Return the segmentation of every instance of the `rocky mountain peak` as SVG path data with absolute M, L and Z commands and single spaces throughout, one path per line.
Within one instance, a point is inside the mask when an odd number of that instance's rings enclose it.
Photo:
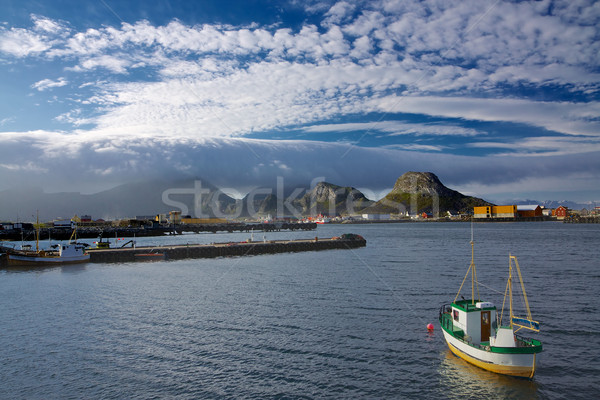
M 418 172 L 411 171 L 407 172 L 397 179 L 392 192 L 400 192 L 405 193 L 427 195 L 448 196 L 456 193 L 456 191 L 450 189 L 443 185 L 437 176 L 430 172 Z
M 309 193 L 310 197 L 314 198 L 318 202 L 325 201 L 334 200 L 339 193 L 340 186 L 335 185 L 327 182 L 319 182 Z
M 442 213 L 446 211 L 459 212 L 466 212 L 470 210 L 475 206 L 485 205 L 490 204 L 483 200 L 469 196 L 464 195 L 443 185 L 437 176 L 430 172 L 417 172 L 411 171 L 402 175 L 396 182 L 393 189 L 382 199 L 377 202 L 364 211 L 370 213 L 386 213 L 415 214 L 423 212 L 434 213 Z

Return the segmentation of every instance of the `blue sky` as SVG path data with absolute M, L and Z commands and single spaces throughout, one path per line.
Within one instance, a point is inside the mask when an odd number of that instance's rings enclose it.
M 600 3 L 591 1 L 269 1 L 26 1 L 0 0 L 0 190 L 23 185 L 41 186 L 47 191 L 79 191 L 90 193 L 135 180 L 201 178 L 242 193 L 256 186 L 274 186 L 278 179 L 289 185 L 308 184 L 318 179 L 357 187 L 373 198 L 382 196 L 400 175 L 410 170 L 435 172 L 448 187 L 492 201 L 516 199 L 600 201 Z

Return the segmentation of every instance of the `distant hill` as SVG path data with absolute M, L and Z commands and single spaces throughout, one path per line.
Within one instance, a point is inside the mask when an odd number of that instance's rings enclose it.
M 200 218 L 217 216 L 227 218 L 273 216 L 347 215 L 369 213 L 435 213 L 437 209 L 442 214 L 448 211 L 455 213 L 470 211 L 476 206 L 492 204 L 479 198 L 466 196 L 443 185 L 435 174 L 428 172 L 407 172 L 397 180 L 392 190 L 382 199 L 376 202 L 369 200 L 358 190 L 352 187 L 345 187 L 326 182 L 319 182 L 313 189 L 299 188 L 259 188 L 240 199 L 236 200 L 205 180 L 191 179 L 176 181 L 151 181 L 126 184 L 94 194 L 66 193 L 46 193 L 40 188 L 32 187 L 0 191 L 0 221 L 33 221 L 38 210 L 42 221 L 60 218 L 70 218 L 76 215 L 91 215 L 93 219 L 115 219 L 139 216 L 150 216 L 175 210 Z M 566 201 L 558 202 L 527 200 L 516 201 L 499 202 L 499 204 L 539 204 L 553 209 L 562 204 L 572 209 L 593 208 L 594 204 L 578 204 Z M 277 193 L 285 193 L 286 198 L 278 199 Z
M 276 188 L 260 188 L 237 200 L 224 193 L 213 185 L 203 180 L 196 179 L 177 181 L 149 181 L 126 184 L 94 194 L 66 193 L 46 193 L 40 188 L 30 188 L 4 191 L 0 192 L 0 220 L 31 220 L 39 209 L 40 220 L 47 221 L 60 218 L 70 218 L 76 215 L 90 215 L 94 219 L 108 219 L 131 218 L 138 216 L 150 216 L 175 210 L 181 210 L 182 214 L 200 218 L 211 217 L 231 218 L 244 217 L 278 216 L 339 215 L 351 214 L 372 204 L 361 192 L 352 187 L 344 187 L 322 181 L 311 189 L 299 189 L 282 188 L 281 192 L 292 194 L 286 198 L 278 200 Z
M 430 172 L 415 172 L 411 171 L 402 175 L 396 182 L 392 190 L 382 199 L 361 212 L 366 213 L 408 213 L 415 214 L 424 212 L 435 213 L 438 209 L 440 214 L 449 211 L 455 213 L 470 211 L 476 206 L 492 205 L 482 199 L 464 195 L 443 185 L 437 176 Z
M 264 194 L 264 188 L 248 194 L 243 200 L 244 211 L 243 216 L 250 216 L 255 215 L 264 216 L 268 215 L 275 216 L 280 213 L 284 216 L 313 216 L 321 214 L 331 216 L 352 214 L 374 203 L 365 197 L 363 193 L 352 187 L 344 187 L 326 182 L 319 182 L 314 188 L 309 190 L 305 189 L 291 193 L 287 198 L 280 200 L 275 194 Z
M 315 215 L 322 214 L 331 216 L 353 214 L 373 204 L 374 202 L 366 198 L 362 192 L 352 187 L 344 187 L 325 182 L 319 182 L 313 189 L 309 191 L 301 198 L 291 203 L 299 207 L 303 215 Z
M 113 219 L 140 216 L 150 216 L 175 210 L 182 210 L 183 214 L 197 215 L 201 213 L 209 217 L 215 217 L 215 212 L 225 214 L 236 204 L 236 200 L 221 192 L 217 188 L 206 181 L 192 180 L 180 181 L 149 181 L 126 184 L 94 194 L 66 193 L 46 193 L 40 188 L 29 188 L 0 191 L 0 220 L 15 220 L 30 221 L 38 209 L 41 220 L 46 221 L 59 218 L 70 218 L 76 215 L 90 215 L 94 218 Z

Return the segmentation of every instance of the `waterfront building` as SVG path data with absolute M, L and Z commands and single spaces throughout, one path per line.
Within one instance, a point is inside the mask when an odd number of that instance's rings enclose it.
M 362 214 L 362 219 L 365 220 L 390 220 L 391 217 L 390 214 Z
M 567 207 L 561 206 L 560 206 L 553 210 L 553 216 L 560 220 L 564 219 L 565 218 L 569 215 L 569 211 L 570 211 Z
M 539 205 L 517 205 L 517 209 L 518 215 L 521 218 L 543 217 L 542 209 Z
M 505 205 L 503 206 L 486 206 L 474 207 L 474 218 L 515 218 L 518 216 L 517 205 Z

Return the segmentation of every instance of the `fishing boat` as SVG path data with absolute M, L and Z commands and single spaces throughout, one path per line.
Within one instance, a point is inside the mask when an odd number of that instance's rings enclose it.
M 7 254 L 7 259 L 8 265 L 19 266 L 54 265 L 80 263 L 89 261 L 90 255 L 85 252 L 85 245 L 78 243 L 69 243 L 71 244 L 59 245 L 57 250 L 18 251 Z
M 35 266 L 56 265 L 82 263 L 89 261 L 90 255 L 85 251 L 86 245 L 81 243 L 77 243 L 76 238 L 76 230 L 74 230 L 67 244 L 60 244 L 49 250 L 39 250 L 39 229 L 36 230 L 36 250 L 25 249 L 19 250 L 13 250 L 7 253 L 7 263 L 11 266 Z
M 542 343 L 538 340 L 522 336 L 518 331 L 525 329 L 538 333 L 541 325 L 532 318 L 517 258 L 509 254 L 509 265 L 508 278 L 500 314 L 493 302 L 478 300 L 479 292 L 474 257 L 474 242 L 471 238 L 471 263 L 459 290 L 453 302 L 442 306 L 439 315 L 439 320 L 447 345 L 452 353 L 470 363 L 486 370 L 501 374 L 532 379 L 535 373 L 537 356 L 542 350 Z M 523 317 L 514 315 L 513 296 L 514 291 L 521 291 L 526 313 Z M 471 299 L 458 298 L 469 273 L 471 277 Z M 516 270 L 521 287 L 513 287 L 513 279 Z M 508 308 L 508 319 L 503 319 L 505 304 Z

